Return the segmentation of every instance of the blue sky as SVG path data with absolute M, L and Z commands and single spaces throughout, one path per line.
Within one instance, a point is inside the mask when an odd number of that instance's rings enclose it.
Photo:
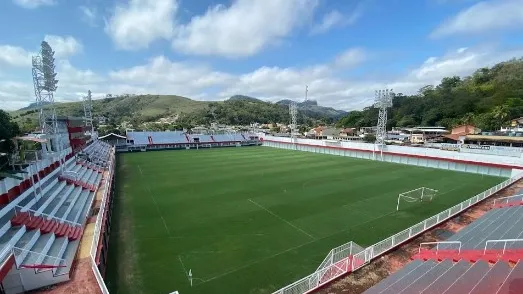
M 478 68 L 523 55 L 523 0 L 286 0 L 236 0 L 232 1 L 200 0 L 6 0 L 0 2 L 0 108 L 11 110 L 25 106 L 34 100 L 31 77 L 30 58 L 37 51 L 42 40 L 47 40 L 56 52 L 59 87 L 55 98 L 59 101 L 77 101 L 90 89 L 98 98 L 110 94 L 177 94 L 200 100 L 222 100 L 234 94 L 245 94 L 272 101 L 286 98 L 303 100 L 305 84 L 309 85 L 309 96 L 321 104 L 347 110 L 360 109 L 372 103 L 374 90 L 387 87 L 403 93 L 416 93 L 421 86 L 437 83 L 444 76 L 469 74 Z

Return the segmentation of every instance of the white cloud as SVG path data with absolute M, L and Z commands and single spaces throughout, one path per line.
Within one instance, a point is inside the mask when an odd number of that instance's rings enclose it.
M 205 15 L 193 17 L 188 24 L 177 26 L 173 41 L 174 50 L 189 54 L 222 56 L 230 58 L 252 56 L 268 46 L 276 44 L 305 22 L 312 14 L 318 4 L 318 0 L 236 0 L 229 6 L 219 5 L 209 8 Z
M 59 59 L 63 59 L 75 55 L 83 50 L 83 46 L 81 43 L 71 36 L 64 37 L 52 35 L 46 35 L 43 39 L 49 43 L 49 44 L 55 52 L 55 57 Z
M 35 100 L 33 90 L 32 83 L 26 82 L 26 83 L 15 81 L 0 81 L 0 109 L 13 110 L 18 109 L 26 106 Z
M 463 76 L 469 74 L 477 69 L 487 66 L 492 66 L 500 62 L 508 60 L 515 57 L 519 57 L 523 56 L 523 50 L 496 51 L 492 48 L 476 48 L 472 49 L 468 48 L 462 48 L 448 53 L 441 57 L 430 57 L 418 68 L 410 72 L 409 77 L 429 83 L 436 83 L 440 81 L 442 77 L 449 76 Z
M 55 0 L 13 0 L 14 3 L 20 6 L 25 8 L 32 9 L 36 8 L 40 6 L 48 6 L 56 4 Z
M 97 18 L 98 20 L 97 12 L 96 8 L 92 7 L 91 8 L 86 6 L 80 6 L 79 8 L 82 13 L 82 20 L 92 27 L 96 27 L 97 25 Z
M 487 31 L 513 28 L 515 29 L 523 27 L 523 1 L 519 0 L 492 0 L 478 3 L 460 12 L 455 16 L 446 21 L 431 33 L 431 37 L 440 37 L 458 34 L 481 34 Z
M 493 65 L 499 62 L 523 55 L 523 49 L 511 51 L 499 50 L 495 48 L 460 48 L 442 56 L 428 58 L 425 62 L 414 69 L 396 78 L 387 78 L 351 80 L 338 78 L 337 71 L 327 64 L 304 68 L 270 68 L 264 67 L 249 73 L 239 76 L 237 81 L 219 94 L 223 98 L 239 93 L 274 101 L 281 99 L 303 99 L 303 88 L 305 84 L 309 84 L 309 98 L 317 100 L 322 105 L 335 107 L 346 110 L 359 109 L 372 104 L 375 89 L 392 88 L 398 93 L 413 94 L 420 88 L 428 84 L 438 84 L 443 77 L 456 75 L 461 76 L 470 74 L 479 68 Z M 357 52 L 355 48 L 345 52 Z M 353 53 L 349 53 L 345 56 L 355 55 Z
M 352 48 L 343 52 L 336 57 L 334 64 L 339 67 L 352 67 L 359 64 L 363 63 L 367 58 L 367 56 L 363 49 L 359 48 Z
M 18 67 L 31 67 L 31 56 L 35 54 L 24 49 L 20 47 L 13 46 L 7 45 L 0 45 L 0 65 Z
M 109 76 L 113 82 L 124 83 L 129 83 L 144 89 L 151 89 L 153 93 L 155 89 L 159 89 L 160 93 L 165 94 L 195 95 L 210 87 L 226 85 L 232 81 L 233 76 L 229 74 L 213 70 L 203 65 L 178 62 L 174 62 L 163 56 L 158 56 L 149 60 L 147 64 L 121 70 L 109 72 Z
M 78 101 L 89 89 L 101 97 L 104 93 L 121 94 L 125 93 L 146 94 L 175 94 L 202 100 L 214 100 L 225 99 L 234 94 L 244 94 L 272 101 L 283 99 L 303 100 L 305 84 L 309 85 L 309 98 L 317 100 L 321 105 L 330 106 L 345 110 L 360 109 L 373 103 L 374 90 L 387 87 L 406 94 L 414 94 L 422 87 L 428 84 L 437 84 L 444 76 L 467 75 L 479 68 L 492 65 L 511 58 L 523 56 L 523 48 L 511 51 L 491 47 L 458 48 L 440 56 L 428 57 L 422 64 L 393 78 L 380 77 L 376 78 L 360 77 L 356 79 L 341 78 L 340 72 L 346 68 L 337 66 L 341 60 L 345 59 L 348 66 L 354 66 L 355 55 L 366 53 L 358 48 L 351 48 L 327 62 L 306 67 L 270 67 L 266 66 L 241 74 L 234 74 L 217 70 L 203 64 L 171 60 L 164 56 L 153 57 L 143 64 L 111 71 L 107 73 L 98 73 L 88 69 L 76 69 L 68 60 L 58 60 L 57 67 L 59 86 L 56 95 L 57 101 Z M 0 83 L 0 107 L 11 110 L 25 106 L 34 100 L 30 76 L 24 81 L 4 79 Z
M 106 33 L 110 36 L 118 48 L 128 50 L 133 50 L 146 48 L 153 42 L 160 39 L 164 39 L 168 40 L 172 37 L 174 26 L 173 20 L 178 8 L 178 2 L 175 0 L 130 0 L 127 5 L 117 5 L 112 16 L 106 24 L 105 29 Z
M 314 34 L 319 34 L 324 33 L 335 27 L 341 27 L 353 24 L 360 18 L 363 12 L 363 7 L 360 3 L 354 10 L 351 14 L 347 15 L 343 14 L 337 10 L 333 10 L 323 16 L 322 20 L 318 23 L 313 26 L 311 30 L 311 34 L 316 35 Z
M 330 12 L 326 14 L 325 14 L 321 22 L 313 26 L 311 30 L 311 34 L 318 34 L 323 33 L 329 30 L 333 27 L 342 24 L 344 21 L 344 17 L 339 11 L 335 10 L 334 10 Z

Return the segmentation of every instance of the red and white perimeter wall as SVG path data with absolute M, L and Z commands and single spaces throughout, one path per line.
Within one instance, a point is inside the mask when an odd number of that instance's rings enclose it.
M 493 155 L 468 153 L 435 149 L 417 147 L 397 146 L 391 145 L 379 146 L 370 143 L 354 142 L 339 142 L 330 140 L 296 139 L 292 142 L 293 138 L 259 135 L 263 140 L 263 146 L 327 154 L 352 157 L 366 159 L 443 169 L 490 175 L 506 177 L 519 173 L 523 171 L 523 158 Z

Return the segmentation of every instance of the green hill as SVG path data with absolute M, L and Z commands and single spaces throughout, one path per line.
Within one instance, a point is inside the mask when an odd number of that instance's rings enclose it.
M 414 95 L 404 95 L 398 92 L 393 100 L 393 105 L 389 113 L 388 128 L 395 127 L 428 126 L 442 126 L 449 128 L 459 124 L 473 124 L 485 131 L 494 131 L 505 125 L 512 119 L 523 116 L 523 58 L 519 58 L 497 64 L 490 68 L 480 68 L 470 76 L 462 78 L 456 76 L 443 78 L 440 84 L 435 86 L 429 85 L 422 88 Z M 372 126 L 376 124 L 378 113 L 377 109 L 369 107 L 361 111 L 351 111 L 337 123 L 339 127 L 353 127 Z
M 208 102 L 195 101 L 185 97 L 170 95 L 140 95 L 136 96 L 122 96 L 97 100 L 93 100 L 93 117 L 104 116 L 112 123 L 118 124 L 124 121 L 129 121 L 137 124 L 156 120 L 163 117 L 174 117 L 193 112 L 207 108 Z M 74 116 L 83 117 L 83 106 L 81 102 L 71 102 L 67 103 L 57 103 L 56 106 L 57 115 Z M 28 124 L 37 120 L 37 109 L 22 109 L 11 113 L 12 117 L 19 123 L 24 124 Z
M 126 121 L 137 127 L 143 123 L 156 121 L 162 118 L 167 118 L 181 125 L 209 124 L 215 122 L 224 124 L 247 125 L 253 122 L 263 123 L 282 122 L 289 122 L 288 108 L 285 104 L 270 103 L 251 97 L 240 95 L 236 95 L 227 100 L 218 102 L 196 101 L 185 97 L 172 95 L 141 95 L 131 96 L 127 95 L 111 98 L 107 98 L 93 101 L 93 117 L 103 116 L 109 119 L 109 123 L 116 125 Z M 343 112 L 315 105 L 315 112 L 304 112 L 300 114 L 300 121 L 312 124 L 322 121 L 335 121 Z M 22 125 L 22 129 L 27 130 L 36 125 L 37 112 L 34 104 L 27 107 L 10 113 L 15 120 Z M 83 117 L 83 106 L 81 102 L 56 103 L 56 110 L 58 115 Z

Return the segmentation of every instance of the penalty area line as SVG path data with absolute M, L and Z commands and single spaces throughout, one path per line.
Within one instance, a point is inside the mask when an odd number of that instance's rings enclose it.
M 260 208 L 284 222 L 286 223 L 295 229 L 313 239 L 315 239 L 312 235 L 288 221 L 281 217 L 277 215 L 268 209 L 249 198 L 248 201 L 249 201 Z

